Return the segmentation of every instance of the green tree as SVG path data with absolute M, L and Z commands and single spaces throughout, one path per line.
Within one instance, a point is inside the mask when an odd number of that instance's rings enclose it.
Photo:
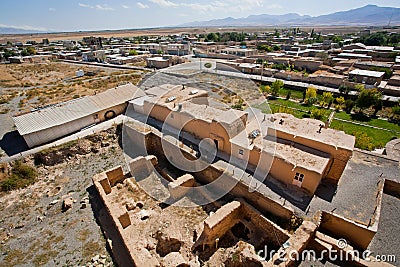
M 286 100 L 289 100 L 291 96 L 291 92 L 290 89 L 287 93 L 286 98 Z
M 322 109 L 315 108 L 311 110 L 311 118 L 313 118 L 319 120 L 323 119 L 323 118 L 325 115 L 325 111 Z
M 341 97 L 338 97 L 335 99 L 337 104 L 336 106 L 336 110 L 340 110 L 343 109 L 343 106 L 345 102 L 345 100 L 343 96 L 339 96 Z
M 308 105 L 312 105 L 316 103 L 317 101 L 317 90 L 313 87 L 308 87 L 305 94 L 305 101 Z
M 327 106 L 332 102 L 334 98 L 331 92 L 323 92 L 322 96 L 322 100 L 320 101 L 320 105 L 323 107 Z
M 362 92 L 360 91 L 365 90 L 365 86 L 362 84 L 355 84 L 354 87 L 355 90 L 359 92 Z
M 324 40 L 321 34 L 317 34 L 319 35 L 315 38 L 315 42 L 320 43 L 322 43 Z
M 384 32 L 376 32 L 378 33 L 373 33 L 361 40 L 365 45 L 373 46 L 377 46 L 386 45 L 388 41 L 388 34 Z
M 257 47 L 258 50 L 261 51 L 272 52 L 273 50 L 270 46 L 263 44 L 259 44 Z
M 138 55 L 138 52 L 135 50 L 130 50 L 129 52 L 129 56 L 134 56 Z
M 265 61 L 261 58 L 258 58 L 256 61 L 256 63 L 262 65 L 264 62 Z
M 283 81 L 279 80 L 274 81 L 271 85 L 271 87 L 270 91 L 273 96 L 277 96 L 279 95 L 279 91 L 283 88 L 284 84 Z
M 379 101 L 381 101 L 382 95 L 376 88 L 372 89 L 365 89 L 360 92 L 356 101 L 356 106 L 360 109 L 360 113 L 361 112 L 365 109 L 369 108 L 378 104 Z
M 212 42 L 218 42 L 220 40 L 219 35 L 220 34 L 215 33 L 211 32 L 213 33 L 208 33 L 206 37 L 206 40 Z
M 391 119 L 394 120 L 398 120 L 400 117 L 400 106 L 398 105 L 394 106 L 391 109 Z
M 341 94 L 348 95 L 349 91 L 350 93 L 350 88 L 347 86 L 343 84 L 341 84 L 338 89 L 340 93 Z
M 273 51 L 277 51 L 281 50 L 280 46 L 276 45 L 275 45 L 272 47 Z
M 344 104 L 345 108 L 344 106 L 344 109 L 346 113 L 351 113 L 351 112 L 355 105 L 355 102 L 353 100 L 349 99 L 347 99 Z

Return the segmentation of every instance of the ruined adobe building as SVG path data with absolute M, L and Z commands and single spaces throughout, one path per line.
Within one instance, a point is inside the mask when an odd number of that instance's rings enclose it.
M 208 106 L 207 92 L 188 87 L 164 85 L 146 90 L 147 95 L 131 100 L 128 109 L 132 111 L 132 116 L 124 125 L 124 147 L 130 171 L 125 174 L 120 166 L 92 177 L 94 184 L 118 233 L 119 239 L 112 239 L 112 248 L 120 266 L 201 266 L 200 262 L 214 266 L 294 266 L 300 263 L 292 260 L 281 262 L 276 251 L 284 252 L 313 249 L 319 253 L 333 249 L 349 253 L 349 264 L 360 266 L 376 266 L 377 262 L 369 262 L 351 254 L 357 250 L 365 250 L 376 234 L 380 211 L 380 203 L 384 190 L 400 191 L 399 184 L 388 180 L 375 183 L 370 192 L 365 192 L 365 203 L 372 195 L 372 216 L 362 220 L 359 208 L 356 217 L 348 215 L 355 203 L 346 201 L 347 208 L 334 213 L 328 204 L 313 212 L 302 222 L 298 218 L 298 212 L 281 197 L 274 196 L 261 177 L 269 173 L 283 183 L 299 185 L 300 174 L 304 175 L 300 185 L 312 193 L 322 176 L 337 182 L 344 169 L 348 176 L 353 174 L 345 166 L 352 154 L 353 139 L 341 132 L 325 129 L 321 122 L 314 120 L 298 120 L 286 114 L 265 115 L 258 111 L 250 112 L 218 109 Z M 209 148 L 213 145 L 218 148 L 217 156 L 222 159 L 233 155 L 240 160 L 227 161 L 217 159 L 196 171 L 186 171 L 178 164 L 185 159 L 190 161 L 205 160 L 195 147 L 200 138 L 209 138 Z M 276 250 L 270 256 L 257 253 L 266 246 L 271 250 Z M 345 248 L 338 247 L 339 238 L 345 238 L 350 244 Z M 252 163 L 241 170 L 240 159 Z M 124 246 L 125 256 L 115 247 L 120 243 Z M 159 102 L 155 99 L 157 95 L 164 95 Z M 392 266 L 382 262 L 381 266 Z M 341 187 L 339 194 L 346 188 Z M 226 192 L 223 196 L 218 192 Z M 246 167 L 251 173 L 245 172 Z
M 264 179 L 268 173 L 277 179 L 287 184 L 294 184 L 313 194 L 318 186 L 322 178 L 328 178 L 338 182 L 345 167 L 352 154 L 356 137 L 348 135 L 343 132 L 323 127 L 322 122 L 314 119 L 298 119 L 291 115 L 285 114 L 262 114 L 259 110 L 253 109 L 247 112 L 232 109 L 221 110 L 208 105 L 207 92 L 193 88 L 182 88 L 182 86 L 164 85 L 157 88 L 150 89 L 150 94 L 159 95 L 152 97 L 148 95 L 131 102 L 132 110 L 149 116 L 173 128 L 188 134 L 195 140 L 209 139 L 213 141 L 217 151 L 248 163 L 248 167 L 257 170 L 255 176 L 260 179 Z
M 315 214 L 312 220 L 305 220 L 299 226 L 289 229 L 281 223 L 296 217 L 290 208 L 280 205 L 262 193 L 262 186 L 253 192 L 249 192 L 250 184 L 246 179 L 240 181 L 228 195 L 207 205 L 188 208 L 182 207 L 178 204 L 196 203 L 196 197 L 190 192 L 203 182 L 214 177 L 221 165 L 212 164 L 207 171 L 171 177 L 159 171 L 162 163 L 154 156 L 140 156 L 129 162 L 131 173 L 125 174 L 120 166 L 94 176 L 93 182 L 110 216 L 114 226 L 117 230 L 121 241 L 114 239 L 111 244 L 119 266 L 200 266 L 200 260 L 204 264 L 232 266 L 295 266 L 299 263 L 289 259 L 285 262 L 280 262 L 278 252 L 297 250 L 300 254 L 304 249 L 313 249 L 318 252 L 334 249 L 348 254 L 350 264 L 358 266 L 377 266 L 377 262 L 364 260 L 353 254 L 356 248 L 366 249 L 376 231 L 377 221 L 369 228 L 326 211 Z M 149 151 L 156 152 L 160 142 L 155 129 L 151 130 L 135 122 L 126 130 L 145 135 Z M 159 196 L 172 198 L 178 205 L 163 205 L 143 191 L 142 186 L 148 182 L 152 184 L 154 192 L 158 191 Z M 344 238 L 351 244 L 344 248 L 338 247 L 338 239 L 332 233 Z M 179 149 L 187 156 L 195 156 L 189 147 L 182 145 Z M 128 254 L 123 258 L 124 253 L 114 248 L 120 241 Z M 264 255 L 258 252 L 267 247 L 272 254 Z M 201 189 L 202 198 L 213 193 Z M 399 184 L 389 184 L 389 185 L 399 192 Z M 380 197 L 385 187 L 382 183 L 379 192 Z M 161 179 L 172 180 L 163 185 Z M 392 266 L 384 262 L 378 266 Z M 275 218 L 280 218 L 278 224 Z M 237 199 L 230 200 L 233 196 Z

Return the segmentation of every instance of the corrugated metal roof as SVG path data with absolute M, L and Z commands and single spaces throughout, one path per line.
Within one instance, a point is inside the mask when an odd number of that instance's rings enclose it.
M 384 72 L 373 71 L 365 70 L 355 69 L 348 73 L 351 75 L 359 75 L 363 76 L 379 78 L 383 76 L 386 73 Z
M 60 103 L 49 107 L 25 114 L 13 118 L 16 126 L 20 134 L 23 135 L 40 131 L 46 129 L 64 124 L 90 115 L 95 113 L 118 105 L 128 101 L 129 100 L 145 95 L 142 90 L 131 84 L 126 84 L 106 91 L 98 94 Z

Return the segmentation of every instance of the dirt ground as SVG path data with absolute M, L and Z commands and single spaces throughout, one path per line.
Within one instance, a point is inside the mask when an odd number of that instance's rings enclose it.
M 163 28 L 122 30 L 106 31 L 69 32 L 59 33 L 49 33 L 27 34 L 12 34 L 0 35 L 0 43 L 5 43 L 8 41 L 14 42 L 19 41 L 25 42 L 29 40 L 40 42 L 45 38 L 47 38 L 51 41 L 66 40 L 80 40 L 86 36 L 92 36 L 109 38 L 112 37 L 122 37 L 145 36 L 167 35 L 187 33 L 192 34 L 197 34 L 213 32 L 229 32 L 233 31 L 248 32 L 273 32 L 278 27 L 226 27 L 222 28 L 210 27 L 204 28 Z M 325 33 L 355 33 L 365 28 L 366 27 L 325 26 L 315 27 L 315 31 Z M 312 27 L 303 27 L 300 29 L 307 31 L 311 31 Z
M 140 81 L 142 72 L 140 71 L 124 70 L 86 66 L 57 62 L 50 62 L 39 64 L 4 64 L 0 65 L 0 113 L 5 114 L 9 112 L 19 113 L 23 113 L 42 106 L 70 100 L 81 97 L 104 91 L 117 86 L 122 83 L 130 82 L 136 84 Z M 75 77 L 75 72 L 81 68 L 85 73 L 89 74 L 79 78 Z
M 81 266 L 91 262 L 93 257 L 99 256 L 99 260 L 107 262 L 103 266 L 113 266 L 112 260 L 106 249 L 106 242 L 97 220 L 105 214 L 103 206 L 96 199 L 96 193 L 91 180 L 93 175 L 116 165 L 124 164 L 124 158 L 121 149 L 118 144 L 118 135 L 114 127 L 93 137 L 80 140 L 72 146 L 65 146 L 49 151 L 44 151 L 42 157 L 34 156 L 23 159 L 28 164 L 34 166 L 40 162 L 42 164 L 36 166 L 39 176 L 36 183 L 26 188 L 0 194 L 0 266 Z M 64 212 L 62 210 L 62 200 L 71 196 L 74 201 L 72 208 Z

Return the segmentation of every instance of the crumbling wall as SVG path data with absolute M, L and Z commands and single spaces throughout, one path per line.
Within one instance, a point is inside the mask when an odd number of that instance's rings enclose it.
M 136 178 L 136 179 L 140 179 L 146 177 L 154 170 L 153 166 L 155 166 L 159 163 L 156 157 L 152 155 L 150 155 L 145 157 L 141 156 L 136 158 L 129 163 L 129 168 L 132 176 Z
M 322 212 L 322 219 L 320 227 L 320 231 L 330 234 L 334 237 L 346 239 L 350 244 L 357 247 L 362 249 L 366 249 L 376 233 L 377 232 L 373 231 L 365 226 L 356 223 L 352 221 L 335 214 L 323 211 Z
M 268 213 L 288 221 L 294 214 L 293 210 L 285 207 L 266 196 L 259 191 L 252 191 L 249 184 L 242 181 L 234 181 L 236 184 L 230 193 L 236 197 L 245 199 L 249 203 L 262 212 Z M 227 175 L 227 174 L 213 163 L 206 168 L 198 172 L 192 174 L 196 180 L 204 184 L 207 184 L 212 182 L 224 175 L 223 179 L 236 179 Z M 159 160 L 166 160 L 162 149 L 161 140 L 159 136 L 151 132 L 146 140 L 146 144 L 149 155 L 150 154 L 156 155 Z M 185 158 L 193 160 L 198 159 L 190 151 L 186 151 L 185 148 L 180 148 Z M 216 183 L 215 186 L 225 186 L 220 183 Z M 260 187 L 267 187 L 263 183 Z
M 276 252 L 272 258 L 269 262 L 274 265 L 285 266 L 293 266 L 295 262 L 295 258 L 291 257 L 290 252 L 295 251 L 301 253 L 313 239 L 318 228 L 318 225 L 310 221 L 303 221 L 302 225 L 297 229 L 287 242 L 288 246 L 287 248 L 281 247 L 280 250 L 284 250 L 286 257 L 285 256 L 286 261 L 282 262 L 280 259 L 282 255 L 281 251 Z
M 113 168 L 105 172 L 111 186 L 113 186 L 117 183 L 122 181 L 125 177 L 123 173 L 121 166 L 120 166 Z
M 237 223 L 239 222 L 243 215 L 241 208 L 241 203 L 238 201 L 233 201 L 223 206 L 214 213 L 208 216 L 204 222 L 204 228 L 202 233 L 198 241 L 202 244 L 213 244 L 217 242 L 216 240 L 220 238 Z
M 168 189 L 170 194 L 172 198 L 177 199 L 181 198 L 182 197 L 187 194 L 187 193 L 191 188 L 195 186 L 195 181 L 192 175 L 188 174 L 187 174 L 180 177 L 176 180 L 168 184 Z
M 289 238 L 289 234 L 264 216 L 257 210 L 250 205 L 242 201 L 241 202 L 245 220 L 253 224 L 257 230 L 253 235 L 258 235 L 257 240 L 258 238 L 261 242 L 264 237 L 271 243 L 275 246 L 279 246 L 285 242 Z M 271 239 L 263 233 L 269 233 L 275 237 Z

